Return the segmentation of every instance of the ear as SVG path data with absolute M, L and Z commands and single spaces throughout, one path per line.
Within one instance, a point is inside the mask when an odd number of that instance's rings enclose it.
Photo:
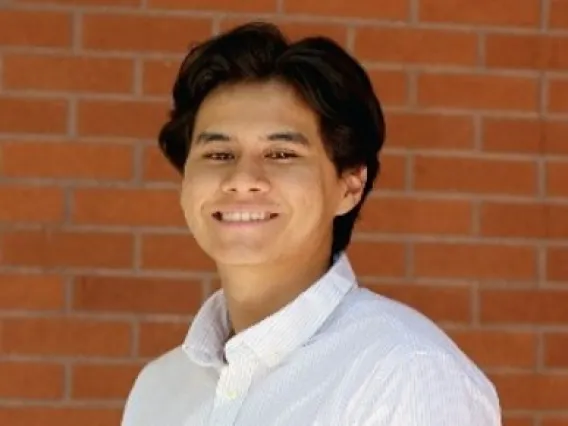
M 341 184 L 343 192 L 336 214 L 338 216 L 344 215 L 353 209 L 361 200 L 367 180 L 367 169 L 365 166 L 361 166 L 354 169 L 346 170 L 341 177 Z

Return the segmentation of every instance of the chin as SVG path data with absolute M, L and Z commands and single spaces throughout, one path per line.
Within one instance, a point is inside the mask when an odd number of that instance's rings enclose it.
M 273 253 L 265 247 L 260 248 L 245 247 L 241 245 L 237 245 L 233 247 L 220 248 L 211 251 L 210 255 L 217 264 L 223 265 L 240 266 L 257 265 L 264 264 L 278 260 L 279 256 Z

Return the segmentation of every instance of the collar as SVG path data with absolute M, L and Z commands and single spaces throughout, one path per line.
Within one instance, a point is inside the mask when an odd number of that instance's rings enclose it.
M 354 274 L 346 254 L 342 252 L 324 275 L 286 306 L 233 337 L 227 341 L 231 328 L 226 302 L 222 289 L 214 293 L 203 305 L 194 319 L 182 347 L 187 356 L 198 365 L 220 368 L 224 365 L 223 353 L 230 364 L 246 358 L 262 363 L 269 367 L 279 364 L 287 355 L 308 342 L 339 305 L 347 293 L 357 285 Z

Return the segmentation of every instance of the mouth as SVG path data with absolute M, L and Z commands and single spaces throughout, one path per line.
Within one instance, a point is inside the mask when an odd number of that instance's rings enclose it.
M 261 211 L 217 211 L 212 214 L 213 218 L 220 222 L 227 223 L 253 223 L 266 222 L 275 218 L 278 217 L 278 213 L 269 212 Z

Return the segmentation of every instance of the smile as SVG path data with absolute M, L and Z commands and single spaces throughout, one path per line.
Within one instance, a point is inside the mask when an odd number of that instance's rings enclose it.
M 278 216 L 277 213 L 254 211 L 244 211 L 226 212 L 222 212 L 218 211 L 213 214 L 214 218 L 222 222 L 228 222 L 232 223 L 243 222 L 256 222 L 267 221 L 274 218 Z

